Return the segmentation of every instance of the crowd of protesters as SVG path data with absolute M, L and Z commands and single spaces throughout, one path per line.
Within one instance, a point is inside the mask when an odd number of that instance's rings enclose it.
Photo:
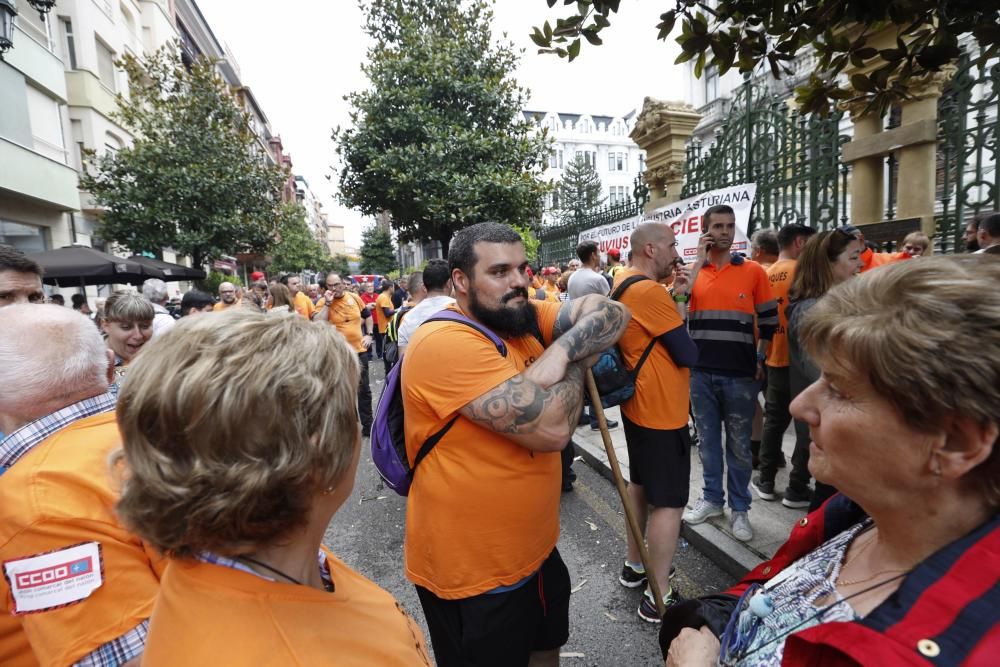
M 618 582 L 643 591 L 637 614 L 659 628 L 667 665 L 917 664 L 947 654 L 949 664 L 988 665 L 1000 651 L 998 519 L 1000 358 L 1000 230 L 1000 214 L 984 215 L 966 232 L 967 255 L 931 257 L 929 237 L 910 233 L 895 253 L 879 252 L 850 224 L 820 233 L 798 223 L 754 235 L 750 257 L 733 251 L 736 229 L 733 209 L 718 205 L 705 211 L 695 260 L 684 264 L 671 226 L 647 222 L 632 233 L 627 257 L 585 241 L 566 265 L 530 268 L 518 233 L 504 225 L 483 222 L 456 233 L 446 260 L 433 260 L 403 281 L 362 282 L 332 272 L 307 285 L 297 274 L 272 279 L 257 271 L 247 288 L 223 281 L 216 297 L 194 289 L 172 304 L 163 281 L 147 280 L 139 292 L 116 292 L 91 308 L 84 297 L 46 302 L 39 266 L 10 247 L 0 249 L 0 420 L 0 665 L 328 664 L 430 665 L 422 630 L 389 594 L 339 560 L 323 543 L 330 520 L 351 494 L 363 440 L 374 428 L 368 364 L 381 358 L 386 372 L 399 363 L 405 449 L 410 462 L 434 438 L 409 491 L 402 569 L 416 589 L 439 665 L 556 665 L 571 630 L 569 572 L 558 551 L 560 491 L 572 490 L 572 437 L 578 425 L 600 428 L 596 414 L 583 410 L 586 373 L 604 351 L 615 346 L 635 385 L 620 414 L 631 466 L 627 495 L 636 507 L 648 561 L 630 532 Z M 670 581 L 681 527 L 727 516 L 733 538 L 752 540 L 751 490 L 761 499 L 810 509 L 778 552 L 730 590 L 688 601 Z M 796 437 L 787 489 L 775 489 L 783 434 L 794 420 Z M 469 325 L 432 317 L 452 309 L 499 337 L 499 345 Z M 695 428 L 703 479 L 690 479 Z M 702 484 L 700 498 L 688 507 L 690 484 Z

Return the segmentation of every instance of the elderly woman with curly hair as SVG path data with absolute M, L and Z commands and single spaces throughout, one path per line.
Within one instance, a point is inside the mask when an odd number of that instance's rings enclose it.
M 1000 649 L 1000 412 L 1000 261 L 991 257 L 931 257 L 887 266 L 835 286 L 816 303 L 802 322 L 801 341 L 821 371 L 821 376 L 792 402 L 791 412 L 808 425 L 811 436 L 809 470 L 819 480 L 836 486 L 841 492 L 799 522 L 774 558 L 756 568 L 727 593 L 683 602 L 667 611 L 659 639 L 668 665 L 997 665 Z
M 334 327 L 309 322 L 291 313 L 269 315 L 236 308 L 209 318 L 188 318 L 167 332 L 135 363 L 118 401 L 118 418 L 128 472 L 118 510 L 137 535 L 169 558 L 151 620 L 142 665 L 259 665 L 263 664 L 430 665 L 421 631 L 389 594 L 344 564 L 321 545 L 331 519 L 352 492 L 361 441 L 356 402 L 359 369 L 356 354 Z

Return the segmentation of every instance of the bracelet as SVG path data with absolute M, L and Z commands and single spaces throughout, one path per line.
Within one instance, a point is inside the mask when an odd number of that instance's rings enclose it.
M 689 300 L 689 294 L 673 294 L 673 300 L 678 303 L 687 303 Z

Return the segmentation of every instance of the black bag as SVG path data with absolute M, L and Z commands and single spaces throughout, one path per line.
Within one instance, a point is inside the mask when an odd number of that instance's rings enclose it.
M 617 344 L 602 353 L 597 363 L 591 368 L 601 399 L 602 407 L 607 408 L 622 404 L 634 395 L 636 378 L 656 343 L 654 337 L 644 351 L 634 369 L 629 370 L 624 363 L 624 358 Z M 609 297 L 618 302 L 626 289 L 635 283 L 650 279 L 644 276 L 633 276 L 626 279 Z M 589 394 L 585 393 L 584 401 L 587 406 L 591 404 Z

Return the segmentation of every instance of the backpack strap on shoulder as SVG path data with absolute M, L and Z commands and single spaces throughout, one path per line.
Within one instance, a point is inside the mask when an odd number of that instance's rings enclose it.
M 490 329 L 479 323 L 456 311 L 449 309 L 445 309 L 424 321 L 426 322 L 441 321 L 461 323 L 476 330 L 493 343 L 499 353 L 506 358 L 507 350 L 506 345 L 502 339 Z
M 507 349 L 504 341 L 491 330 L 477 322 L 454 310 L 446 309 L 427 319 L 424 323 L 436 321 L 457 322 L 473 328 L 488 339 L 496 346 L 497 350 L 503 357 L 507 357 Z M 410 468 L 411 479 L 417 466 L 431 451 L 448 432 L 460 416 L 456 414 L 445 426 L 427 439 L 419 450 Z
M 636 276 L 632 276 L 626 279 L 614 290 L 610 296 L 612 300 L 618 301 L 627 288 L 638 282 L 650 280 L 647 276 L 638 275 Z

